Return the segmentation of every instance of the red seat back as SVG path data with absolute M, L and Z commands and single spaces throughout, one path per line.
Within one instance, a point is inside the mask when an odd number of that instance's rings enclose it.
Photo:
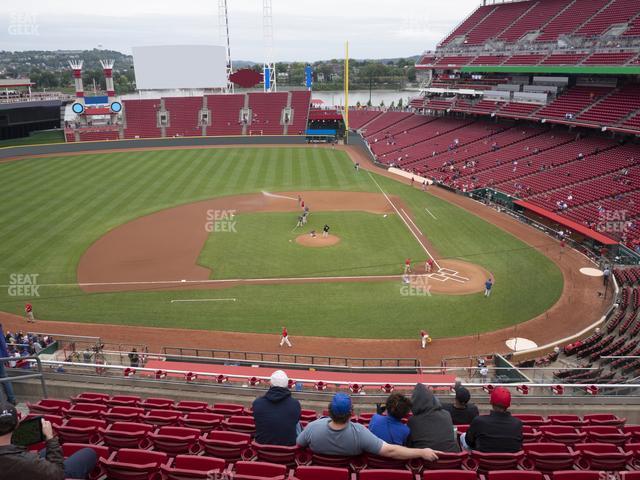
M 523 460 L 525 455 L 524 451 L 513 453 L 486 453 L 475 451 L 471 451 L 471 459 L 476 463 L 478 472 L 486 472 L 496 470 L 516 470 L 521 461 Z
M 234 432 L 213 430 L 206 435 L 200 436 L 200 443 L 202 444 L 207 455 L 225 459 L 228 463 L 241 459 L 243 454 L 250 444 L 251 436 L 247 434 Z
M 489 472 L 487 476 L 487 480 L 543 480 L 544 478 L 543 473 L 536 471 L 530 471 L 508 470 L 503 471 L 493 471 Z
M 255 462 L 239 461 L 234 464 L 234 474 L 233 478 L 241 478 L 242 476 L 246 476 L 270 478 L 284 478 L 287 473 L 287 466 L 263 462 Z
M 458 470 L 433 470 L 431 471 L 425 471 L 422 475 L 422 480 L 477 480 L 477 476 L 476 472 L 472 471 Z
M 377 470 L 364 470 L 359 473 L 359 479 L 362 480 L 414 480 L 414 474 L 407 470 L 383 469 Z
M 294 477 L 298 480 L 349 480 L 350 476 L 350 471 L 346 468 L 340 468 L 321 466 L 300 466 L 296 469 Z

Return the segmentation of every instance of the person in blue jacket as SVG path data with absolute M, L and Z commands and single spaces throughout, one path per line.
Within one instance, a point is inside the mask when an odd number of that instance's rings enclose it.
M 256 432 L 255 441 L 260 444 L 287 446 L 295 446 L 301 412 L 301 407 L 299 401 L 293 398 L 288 387 L 289 379 L 285 371 L 279 370 L 273 373 L 270 379 L 271 386 L 265 395 L 256 399 L 253 403 L 253 415 L 256 426 Z

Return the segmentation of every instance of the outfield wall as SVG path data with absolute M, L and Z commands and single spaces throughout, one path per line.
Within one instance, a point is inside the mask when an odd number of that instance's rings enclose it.
M 307 144 L 304 136 L 232 136 L 230 137 L 186 137 L 159 139 L 144 139 L 109 141 L 67 143 L 21 146 L 0 148 L 0 160 L 35 155 L 53 155 L 71 153 L 77 153 L 93 151 L 111 151 L 141 148 L 173 148 L 217 146 L 276 145 L 282 146 Z

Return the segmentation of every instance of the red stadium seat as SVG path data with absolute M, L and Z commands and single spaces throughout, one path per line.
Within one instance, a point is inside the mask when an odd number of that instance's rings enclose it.
M 244 411 L 244 406 L 237 404 L 217 403 L 212 406 L 208 408 L 211 413 L 215 413 L 223 415 L 226 417 L 237 415 L 243 415 Z
M 540 430 L 543 434 L 544 441 L 550 442 L 562 443 L 570 446 L 584 441 L 586 437 L 586 433 L 578 430 L 571 426 L 565 426 L 552 425 L 548 426 L 541 426 Z
M 285 465 L 291 468 L 295 466 L 297 457 L 301 450 L 301 448 L 296 446 L 288 446 L 266 445 L 260 444 L 254 441 L 251 445 L 251 448 L 246 452 L 244 457 L 246 460 L 253 459 L 263 462 Z
M 160 470 L 161 465 L 167 464 L 168 460 L 166 453 L 146 450 L 124 449 L 120 449 L 112 454 L 108 459 L 100 459 L 100 464 L 104 472 L 110 480 L 150 480 L 156 477 Z
M 108 400 L 107 403 L 110 407 L 138 407 L 142 399 L 138 396 L 120 395 L 115 395 Z
M 84 392 L 71 398 L 72 403 L 88 403 L 107 404 L 110 398 L 110 395 L 105 393 Z
M 235 415 L 227 418 L 222 422 L 223 429 L 234 432 L 250 434 L 253 437 L 255 434 L 256 429 L 255 424 L 253 417 L 239 415 Z
M 148 434 L 152 431 L 154 427 L 148 424 L 125 422 L 116 422 L 109 425 L 105 428 L 101 428 L 97 431 L 103 444 L 113 449 L 129 448 L 133 449 L 149 447 L 149 443 L 147 439 Z
M 427 471 L 423 472 L 422 476 L 422 480 L 477 480 L 477 475 L 475 471 L 453 470 L 434 470 L 432 471 Z
M 558 472 L 554 472 L 552 476 L 552 480 L 600 480 L 607 479 L 607 475 L 606 472 L 600 471 L 560 471 Z
M 487 476 L 487 480 L 544 480 L 543 473 L 536 471 L 529 471 L 509 470 L 504 471 L 493 471 L 489 472 Z
M 180 411 L 184 413 L 197 412 L 206 412 L 209 406 L 207 402 L 193 401 L 179 401 L 174 407 L 175 409 Z
M 366 426 L 368 426 L 371 420 L 371 418 L 376 414 L 374 413 L 361 413 L 357 418 L 357 422 Z
M 104 404 L 86 403 L 78 403 L 73 405 L 69 408 L 63 408 L 62 413 L 65 418 L 77 417 L 94 418 L 100 418 L 104 412 L 106 412 L 108 407 Z
M 202 433 L 221 428 L 221 424 L 224 419 L 223 415 L 205 412 L 192 412 L 180 417 L 180 425 L 186 427 L 199 429 Z
M 30 413 L 35 414 L 44 414 L 57 415 L 62 416 L 62 409 L 69 409 L 71 406 L 71 402 L 68 400 L 52 399 L 43 399 L 35 403 L 26 402 Z
M 631 433 L 626 433 L 614 426 L 589 426 L 581 428 L 587 435 L 587 441 L 593 443 L 610 443 L 616 445 L 623 445 L 628 441 L 629 441 L 632 435 Z
M 470 452 L 470 458 L 469 465 L 475 467 L 474 469 L 481 473 L 483 473 L 495 470 L 516 470 L 523 460 L 525 456 L 524 450 L 516 453 L 486 453 L 475 451 Z
M 631 433 L 632 437 L 631 435 L 630 441 L 636 443 L 640 443 L 640 425 L 627 425 L 623 427 L 623 431 L 626 433 Z
M 524 461 L 525 468 L 545 472 L 564 470 L 568 470 L 573 468 L 579 454 L 565 444 L 553 443 L 531 443 L 523 445 L 523 449 L 527 455 Z
M 298 466 L 295 471 L 294 478 L 298 480 L 350 480 L 350 471 L 346 468 L 339 468 L 320 466 Z
M 159 428 L 154 432 L 148 433 L 148 438 L 154 450 L 164 452 L 172 456 L 183 454 L 189 454 L 194 455 L 199 453 L 201 448 L 198 442 L 200 430 L 181 427 L 164 426 Z
M 136 407 L 120 406 L 115 406 L 103 413 L 103 418 L 108 422 L 138 422 L 144 414 L 145 410 L 141 408 Z
M 246 480 L 263 479 L 284 480 L 287 473 L 287 466 L 263 462 L 255 462 L 239 461 L 235 463 L 233 468 L 234 472 L 232 477 L 236 480 Z
M 561 415 L 549 415 L 548 419 L 550 420 L 552 425 L 556 425 L 577 427 L 581 427 L 585 425 L 585 422 L 577 415 L 570 415 L 565 414 Z
M 542 433 L 538 430 L 534 429 L 534 427 L 530 425 L 523 425 L 523 443 L 530 443 L 539 442 L 542 437 Z
M 376 469 L 393 470 L 407 470 L 407 462 L 403 460 L 398 460 L 386 457 L 379 456 L 379 455 L 366 454 L 363 456 L 363 460 L 368 468 Z
M 515 414 L 512 416 L 521 420 L 525 426 L 529 425 L 533 427 L 538 427 L 544 425 L 548 425 L 552 422 L 550 420 L 546 419 L 541 415 L 529 414 Z
M 626 421 L 626 418 L 621 418 L 616 415 L 612 414 L 587 414 L 589 415 L 584 415 L 583 419 L 588 425 L 599 426 L 613 426 L 621 428 L 623 427 Z
M 314 410 L 308 410 L 302 409 L 301 411 L 300 420 L 310 422 L 315 420 L 319 417 L 318 416 L 317 412 Z
M 364 470 L 360 472 L 358 476 L 359 480 L 414 480 L 414 475 L 411 471 L 403 470 L 379 469 L 381 470 Z
M 106 421 L 97 419 L 78 417 L 68 419 L 64 424 L 57 427 L 57 432 L 62 444 L 68 442 L 85 444 L 92 443 L 97 443 L 98 439 L 98 429 L 106 427 Z
M 107 459 L 109 456 L 109 451 L 108 447 L 89 444 L 75 443 L 66 443 L 62 445 L 62 449 L 63 455 L 65 459 L 71 456 L 80 450 L 86 448 L 90 448 L 96 453 L 98 460 L 103 459 Z M 92 473 L 91 471 L 89 478 L 92 480 L 96 479 L 100 477 L 100 471 L 99 464 L 96 464 L 96 467 Z
M 220 474 L 225 468 L 225 461 L 222 459 L 202 456 L 184 455 L 178 455 L 173 459 L 168 461 L 167 465 L 162 465 L 161 469 L 163 480 L 184 480 L 188 479 L 197 480 L 210 480 Z
M 222 458 L 229 463 L 240 460 L 243 456 L 244 451 L 250 447 L 251 436 L 247 434 L 234 432 L 213 430 L 200 437 L 200 442 L 204 449 L 206 455 Z
M 363 457 L 361 456 L 324 455 L 315 453 L 308 449 L 298 455 L 298 463 L 302 465 L 314 465 L 341 468 L 350 468 L 352 472 L 357 472 L 361 470 L 366 466 Z
M 141 421 L 145 423 L 157 426 L 177 426 L 180 420 L 181 412 L 173 410 L 152 409 L 147 411 L 141 418 Z
M 144 410 L 155 409 L 168 410 L 174 408 L 174 401 L 170 399 L 153 397 L 152 398 L 148 398 L 140 402 L 140 407 L 146 409 Z
M 632 452 L 626 451 L 616 445 L 604 443 L 580 443 L 575 445 L 575 449 L 579 454 L 578 465 L 581 469 L 590 470 L 606 470 L 610 471 L 619 470 L 624 470 L 631 461 L 633 455 Z
M 408 464 L 413 472 L 419 473 L 424 470 L 455 470 L 464 468 L 464 464 L 468 457 L 468 453 L 465 451 L 457 453 L 442 452 L 438 453 L 438 460 L 435 462 L 430 462 L 419 459 L 413 459 L 408 462 Z
M 640 443 L 627 443 L 625 447 L 624 446 L 625 451 L 632 452 L 632 459 L 631 461 L 634 469 L 640 470 Z

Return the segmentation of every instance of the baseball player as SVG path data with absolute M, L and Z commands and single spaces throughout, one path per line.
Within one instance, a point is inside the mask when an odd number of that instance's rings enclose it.
M 428 258 L 426 262 L 425 263 L 425 270 L 427 273 L 431 273 L 433 271 L 434 263 L 432 258 Z
M 302 227 L 304 222 L 304 218 L 301 214 L 299 217 L 298 215 L 298 219 L 297 223 L 296 228 L 298 227 Z
M 411 271 L 411 262 L 410 258 L 407 258 L 405 261 L 404 269 L 404 273 L 410 273 Z
M 25 307 L 25 317 L 28 323 L 35 323 L 32 304 L 26 302 Z
M 425 349 L 428 343 L 431 343 L 431 338 L 428 333 L 424 330 L 421 330 L 420 334 L 421 338 L 421 344 L 423 349 Z
M 494 283 L 493 282 L 491 278 L 489 278 L 485 283 L 485 290 L 484 295 L 485 297 L 489 297 L 491 294 L 492 288 Z
M 283 326 L 282 329 L 281 339 L 280 343 L 280 347 L 284 346 L 285 344 L 289 347 L 293 347 L 288 337 L 287 327 Z
M 325 224 L 323 228 L 323 232 L 322 236 L 323 238 L 327 238 L 328 237 L 330 228 L 329 225 Z

